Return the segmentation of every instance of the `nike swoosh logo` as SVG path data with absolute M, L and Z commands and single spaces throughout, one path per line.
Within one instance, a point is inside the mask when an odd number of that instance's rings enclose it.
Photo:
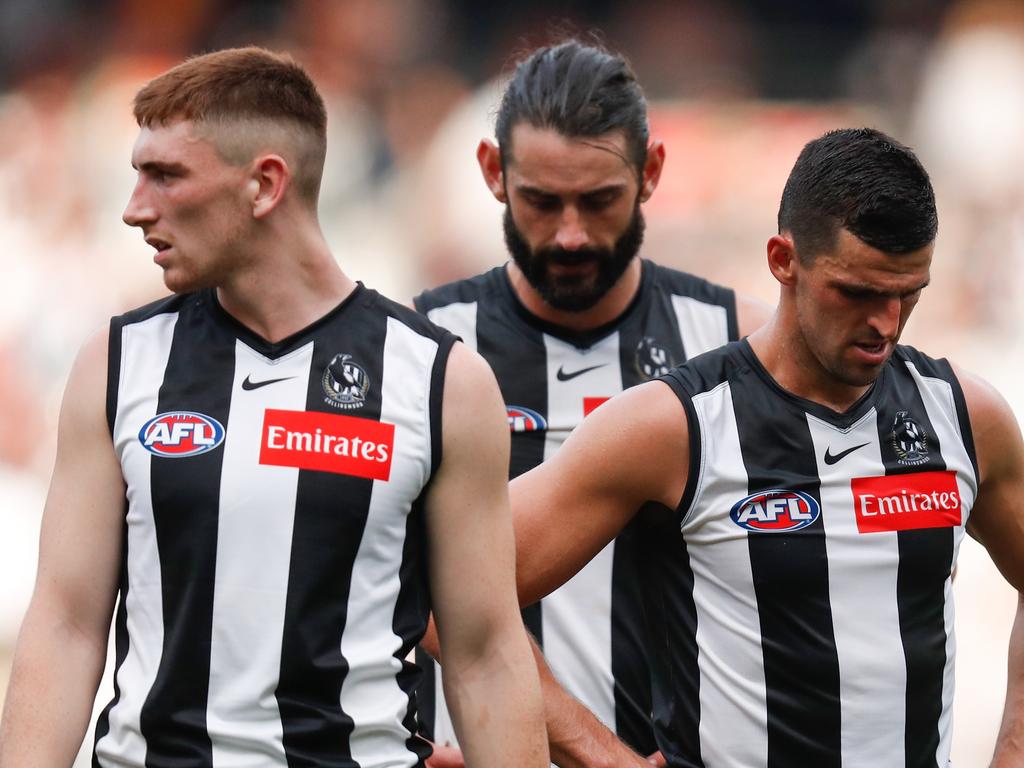
M 251 380 L 251 374 L 242 382 L 242 389 L 248 391 L 254 390 L 265 386 L 294 378 L 294 376 L 288 377 L 278 378 L 255 382 Z
M 833 465 L 851 453 L 869 444 L 867 442 L 844 450 L 833 456 L 830 452 L 830 447 L 826 449 L 824 460 L 826 465 Z
M 607 363 L 584 368 L 571 372 L 564 372 L 564 366 L 560 366 L 560 367 L 556 374 L 556 378 L 560 381 L 568 381 L 579 376 L 607 365 Z

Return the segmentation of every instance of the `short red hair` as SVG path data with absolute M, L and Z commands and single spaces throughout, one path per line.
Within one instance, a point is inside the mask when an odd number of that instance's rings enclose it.
M 261 138 L 288 136 L 285 146 L 292 150 L 292 172 L 300 195 L 315 208 L 323 172 L 326 153 L 326 109 L 322 98 L 306 71 L 290 57 L 257 47 L 245 47 L 218 51 L 191 57 L 151 81 L 135 95 L 134 116 L 140 127 L 153 127 L 185 119 L 208 129 L 209 136 L 224 159 L 234 163 L 248 161 L 247 152 L 254 151 Z M 267 124 L 282 127 L 285 133 L 266 131 Z

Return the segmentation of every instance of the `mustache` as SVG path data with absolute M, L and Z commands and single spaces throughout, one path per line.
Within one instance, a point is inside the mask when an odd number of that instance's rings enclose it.
M 547 247 L 536 251 L 534 255 L 548 262 L 563 266 L 574 266 L 585 263 L 607 259 L 612 253 L 607 249 L 589 247 L 573 250 L 569 250 L 559 247 Z

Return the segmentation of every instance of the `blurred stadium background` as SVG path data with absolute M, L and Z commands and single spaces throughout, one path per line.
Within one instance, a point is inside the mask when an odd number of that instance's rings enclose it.
M 57 412 L 71 362 L 82 340 L 110 316 L 166 293 L 148 247 L 119 220 L 134 181 L 128 158 L 136 130 L 129 107 L 136 88 L 189 53 L 251 42 L 290 52 L 309 68 L 329 104 L 329 153 L 320 211 L 328 239 L 348 273 L 402 301 L 424 287 L 473 273 L 504 260 L 498 207 L 478 177 L 473 153 L 479 138 L 490 135 L 500 76 L 516 54 L 567 29 L 582 33 L 600 29 L 606 44 L 631 58 L 651 102 L 652 133 L 666 142 L 668 159 L 661 187 L 647 206 L 646 256 L 709 277 L 775 303 L 776 292 L 763 261 L 784 179 L 802 144 L 831 127 L 868 124 L 884 129 L 917 149 L 933 177 L 939 199 L 940 231 L 932 281 L 904 339 L 986 376 L 1024 414 L 1022 321 L 1024 234 L 1024 4 L 1017 0 L 491 0 L 1 0 L 0 13 L 0 699 L 5 687 L 16 633 L 32 587 L 40 513 L 54 454 Z M 1005 643 L 1016 600 L 978 545 L 966 543 L 957 580 L 959 653 L 953 756 L 957 766 L 985 766 L 995 738 L 1005 683 Z M 99 699 L 111 696 L 106 680 Z

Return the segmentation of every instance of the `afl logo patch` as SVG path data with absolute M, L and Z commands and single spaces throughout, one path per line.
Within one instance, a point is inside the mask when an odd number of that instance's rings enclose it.
M 514 433 L 519 432 L 525 432 L 542 431 L 547 429 L 547 425 L 543 416 L 537 412 L 531 409 L 519 406 L 507 406 L 507 415 L 510 431 Z
M 804 492 L 774 489 L 751 494 L 738 502 L 731 509 L 730 516 L 735 523 L 746 530 L 761 533 L 781 533 L 797 531 L 814 523 L 820 517 L 820 506 L 814 498 Z
M 185 411 L 174 411 L 160 414 L 146 422 L 140 430 L 138 436 L 140 442 L 146 450 L 156 455 L 169 458 L 178 458 L 198 455 L 212 450 L 222 443 L 225 435 L 224 427 L 216 420 L 201 413 Z
M 325 402 L 335 407 L 345 409 L 353 409 L 361 407 L 364 403 L 370 384 L 368 374 L 364 368 L 353 360 L 351 355 L 337 353 L 326 368 L 322 378 L 323 389 L 326 395 Z

